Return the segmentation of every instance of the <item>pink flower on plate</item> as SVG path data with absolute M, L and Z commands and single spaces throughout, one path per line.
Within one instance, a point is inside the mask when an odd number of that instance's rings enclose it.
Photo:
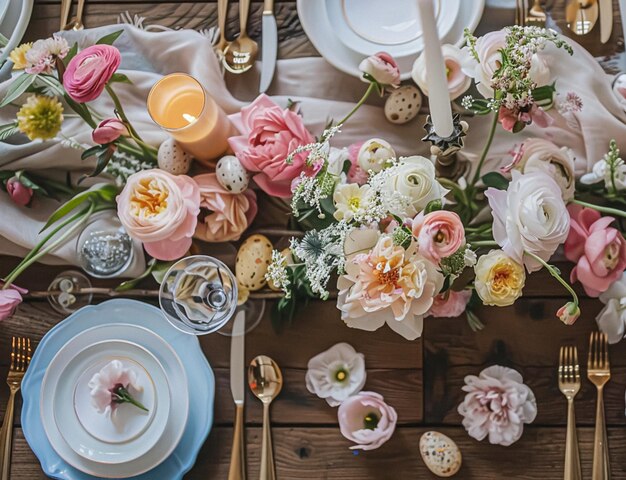
M 5 289 L 0 289 L 0 320 L 4 320 L 12 316 L 20 303 L 22 302 L 22 295 L 26 294 L 29 291 L 13 284 Z M 0 281 L 0 286 L 4 286 L 4 283 Z
M 542 128 L 546 128 L 554 123 L 554 119 L 543 109 L 534 103 L 528 108 L 511 110 L 504 107 L 504 106 L 500 108 L 498 119 L 504 129 L 510 132 L 516 133 L 520 131 L 527 125 L 534 124 Z
M 263 93 L 250 105 L 242 109 L 240 113 L 230 116 L 232 122 L 242 134 L 228 138 L 229 144 L 244 167 L 255 176 L 253 177 L 258 186 L 269 195 L 284 198 L 291 197 L 291 183 L 305 167 L 305 163 L 308 153 L 304 152 L 295 155 L 291 164 L 286 163 L 287 157 L 298 147 L 312 143 L 314 139 L 305 127 L 300 116 L 288 109 L 282 109 Z
M 364 74 L 368 74 L 363 76 L 364 81 L 368 82 L 371 80 L 367 76 L 372 78 L 381 85 L 396 88 L 400 85 L 401 79 L 400 71 L 396 61 L 388 52 L 379 52 L 366 58 L 360 63 L 358 68 Z
M 580 281 L 588 295 L 592 297 L 597 297 L 608 289 L 612 283 L 619 279 L 626 268 L 626 241 L 618 229 L 609 226 L 615 219 L 611 217 L 602 217 L 598 211 L 571 204 L 568 208 L 571 218 L 569 234 L 565 243 L 565 255 L 567 259 L 577 264 L 571 272 L 571 282 Z
M 413 221 L 412 226 L 412 232 L 418 243 L 420 253 L 434 263 L 437 263 L 443 258 L 449 257 L 457 251 L 461 246 L 465 244 L 465 235 L 463 223 L 457 213 L 449 211 L 439 210 L 424 215 L 423 212 L 417 215 Z
M 137 373 L 131 368 L 125 367 L 123 363 L 119 360 L 112 360 L 99 371 L 95 373 L 88 383 L 90 389 L 91 401 L 93 406 L 100 413 L 106 413 L 110 411 L 114 411 L 118 404 L 127 402 L 132 403 L 142 409 L 147 410 L 144 406 L 135 400 L 130 393 L 130 391 L 141 392 L 143 389 L 138 383 Z
M 468 290 L 458 291 L 449 290 L 448 292 L 440 294 L 436 296 L 427 316 L 432 316 L 438 318 L 455 318 L 461 316 L 465 311 L 468 303 L 471 297 L 471 291 Z
M 29 204 L 31 200 L 33 195 L 33 191 L 31 188 L 27 187 L 20 182 L 18 178 L 13 177 L 7 181 L 6 186 L 7 192 L 11 200 L 16 204 L 21 206 L 25 206 Z
M 350 449 L 373 450 L 378 448 L 391 438 L 395 430 L 397 419 L 397 414 L 394 408 L 385 403 L 383 398 L 380 394 L 372 392 L 361 392 L 345 399 L 338 408 L 338 419 L 342 436 L 355 443 Z
M 464 400 L 458 407 L 458 412 L 464 417 L 462 422 L 469 435 L 479 441 L 488 437 L 490 443 L 505 446 L 511 445 L 521 437 L 524 424 L 533 422 L 537 414 L 537 407 L 534 394 L 530 388 L 524 384 L 522 376 L 516 370 L 496 365 L 484 369 L 479 376 L 470 375 L 465 377 L 465 385 L 462 389 L 467 393 Z
M 209 242 L 217 242 L 236 241 L 251 224 L 257 213 L 256 195 L 252 190 L 248 189 L 242 193 L 236 194 L 229 191 L 220 184 L 215 173 L 196 175 L 193 179 L 198 185 L 200 192 L 201 219 L 196 228 L 194 237 Z M 208 212 L 203 216 L 202 211 Z
M 68 64 L 63 76 L 63 84 L 68 94 L 75 102 L 82 103 L 92 101 L 99 97 L 107 84 L 119 66 L 121 61 L 121 55 L 118 49 L 109 45 L 100 44 L 88 47 L 76 55 Z
M 92 138 L 95 143 L 102 145 L 113 142 L 121 136 L 128 136 L 129 132 L 124 122 L 116 118 L 110 118 L 102 121 L 92 132 Z
M 160 260 L 174 260 L 183 256 L 191 245 L 197 222 L 197 217 L 200 212 L 200 190 L 193 178 L 183 175 L 174 175 L 159 169 L 139 171 L 129 177 L 125 187 L 117 198 L 118 207 L 117 212 L 120 219 L 129 236 L 143 242 L 145 249 L 151 256 Z

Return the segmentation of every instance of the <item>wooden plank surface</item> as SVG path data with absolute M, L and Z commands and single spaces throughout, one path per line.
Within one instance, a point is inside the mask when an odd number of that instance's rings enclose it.
M 490 480 L 507 478 L 524 479 L 563 479 L 565 400 L 557 389 L 555 367 L 560 344 L 577 344 L 582 358 L 587 352 L 588 333 L 595 328 L 594 318 L 601 306 L 597 300 L 583 298 L 583 317 L 572 327 L 566 327 L 553 317 L 555 310 L 565 302 L 562 289 L 544 271 L 530 276 L 523 299 L 510 309 L 484 308 L 479 313 L 487 328 L 479 333 L 471 332 L 464 319 L 427 319 L 423 341 L 408 342 L 386 329 L 374 334 L 346 328 L 333 303 L 315 302 L 297 318 L 295 326 L 278 335 L 271 329 L 268 317 L 247 338 L 247 360 L 260 353 L 272 355 L 284 369 L 286 387 L 273 407 L 275 451 L 279 478 L 286 480 L 314 479 L 383 480 L 433 478 L 419 457 L 417 446 L 421 433 L 433 427 L 453 437 L 464 454 L 464 467 L 456 478 Z M 347 341 L 365 354 L 368 373 L 366 388 L 380 392 L 399 412 L 399 427 L 393 438 L 380 450 L 356 455 L 348 450 L 349 443 L 340 435 L 335 410 L 306 391 L 304 376 L 308 358 L 339 341 Z M 456 407 L 462 399 L 463 378 L 495 362 L 518 369 L 536 394 L 540 411 L 533 427 L 527 427 L 521 440 L 508 449 L 474 441 L 462 429 Z M 202 347 L 216 372 L 215 426 L 187 479 L 226 479 L 230 455 L 233 410 L 228 371 L 229 339 L 218 334 L 201 338 Z M 156 24 L 174 28 L 206 29 L 216 25 L 216 5 L 214 1 L 88 0 L 85 10 L 85 25 L 94 26 L 116 23 L 123 12 L 145 18 L 145 25 Z M 606 390 L 606 406 L 613 479 L 626 479 L 624 396 L 626 385 L 626 342 L 610 348 L 614 375 Z M 43 301 L 31 301 L 21 306 L 17 314 L 0 326 L 0 378 L 6 376 L 9 338 L 17 333 L 39 339 L 53 326 L 63 319 Z M 284 59 L 317 54 L 299 23 L 294 1 L 277 1 L 275 10 L 279 29 L 279 56 Z M 584 478 L 590 478 L 595 400 L 595 389 L 585 380 L 576 403 Z M 32 480 L 45 478 L 20 429 L 20 403 L 18 399 L 11 479 Z M 259 403 L 249 395 L 246 412 L 249 478 L 258 477 L 261 411 Z M 27 38 L 33 40 L 56 31 L 61 0 L 37 0 Z M 611 60 L 624 49 L 618 12 L 615 8 L 615 27 L 609 44 L 600 45 L 598 27 L 588 36 L 576 38 L 594 55 L 605 57 L 604 67 L 611 69 Z M 64 267 L 36 267 L 25 274 L 20 281 L 31 289 L 44 289 Z M 262 1 L 255 0 L 251 7 L 250 36 L 259 39 Z M 230 38 L 238 32 L 237 2 L 231 2 L 226 33 Z M 557 26 L 563 27 L 564 0 L 548 1 Z M 17 260 L 0 257 L 0 274 L 10 270 Z M 0 412 L 5 410 L 8 388 L 0 382 Z M 559 261 L 558 265 L 566 274 L 571 267 Z M 109 287 L 115 282 L 95 282 Z M 485 21 L 478 30 L 486 30 Z

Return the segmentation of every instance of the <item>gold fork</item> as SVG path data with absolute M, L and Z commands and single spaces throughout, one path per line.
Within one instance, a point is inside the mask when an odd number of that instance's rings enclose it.
M 558 371 L 558 382 L 560 391 L 565 395 L 568 405 L 566 442 L 565 455 L 564 480 L 581 480 L 582 478 L 575 418 L 574 399 L 581 387 L 580 372 L 579 368 L 577 348 L 572 346 L 560 347 L 560 357 Z
M 610 368 L 608 352 L 608 342 L 606 334 L 598 332 L 591 332 L 588 361 L 588 378 L 597 387 L 597 397 L 596 420 L 594 443 L 594 452 L 592 472 L 592 480 L 606 480 L 610 479 L 610 473 L 607 438 L 605 421 L 603 397 L 603 391 L 604 385 L 610 380 Z
M 31 343 L 29 338 L 19 337 L 12 337 L 12 343 L 11 362 L 7 382 L 10 389 L 10 395 L 0 433 L 0 460 L 1 464 L 0 475 L 1 480 L 8 480 L 11 462 L 12 439 L 14 411 L 15 395 L 19 391 L 23 377 L 31 359 Z

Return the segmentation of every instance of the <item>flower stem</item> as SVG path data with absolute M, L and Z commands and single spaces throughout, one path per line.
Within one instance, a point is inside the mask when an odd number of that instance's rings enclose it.
M 337 125 L 343 125 L 347 120 L 353 116 L 356 112 L 364 103 L 376 87 L 375 83 L 370 82 L 368 88 L 363 96 L 350 112 L 339 122 L 338 121 Z
M 478 241 L 473 241 L 468 243 L 470 243 L 472 247 L 497 247 L 498 243 L 494 241 L 480 240 Z
M 143 404 L 136 400 L 124 386 L 120 386 L 112 393 L 115 397 L 115 403 L 129 403 L 147 412 L 149 411 Z
M 537 261 L 545 267 L 553 277 L 557 279 L 560 284 L 569 292 L 573 299 L 574 304 L 577 306 L 579 305 L 579 301 L 578 297 L 576 293 L 570 285 L 563 279 L 559 273 L 553 266 L 549 264 L 540 257 L 530 252 L 526 251 L 525 250 L 524 254 L 529 256 Z
M 473 178 L 470 184 L 471 188 L 477 183 L 480 178 L 481 170 L 486 159 L 494 138 L 498 122 L 498 113 L 494 111 L 490 129 L 485 146 L 482 153 L 479 161 Z
M 579 205 L 596 210 L 600 212 L 606 213 L 608 214 L 626 218 L 626 211 L 621 210 L 613 208 L 600 206 L 579 200 L 573 199 L 570 203 L 578 204 Z

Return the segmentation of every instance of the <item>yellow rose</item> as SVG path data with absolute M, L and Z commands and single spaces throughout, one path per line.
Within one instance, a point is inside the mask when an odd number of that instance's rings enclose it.
M 476 291 L 484 304 L 502 307 L 512 305 L 516 299 L 520 297 L 525 283 L 525 272 L 523 266 L 518 263 L 508 256 L 501 250 L 492 250 L 486 255 L 480 257 L 475 267 L 475 285 Z

